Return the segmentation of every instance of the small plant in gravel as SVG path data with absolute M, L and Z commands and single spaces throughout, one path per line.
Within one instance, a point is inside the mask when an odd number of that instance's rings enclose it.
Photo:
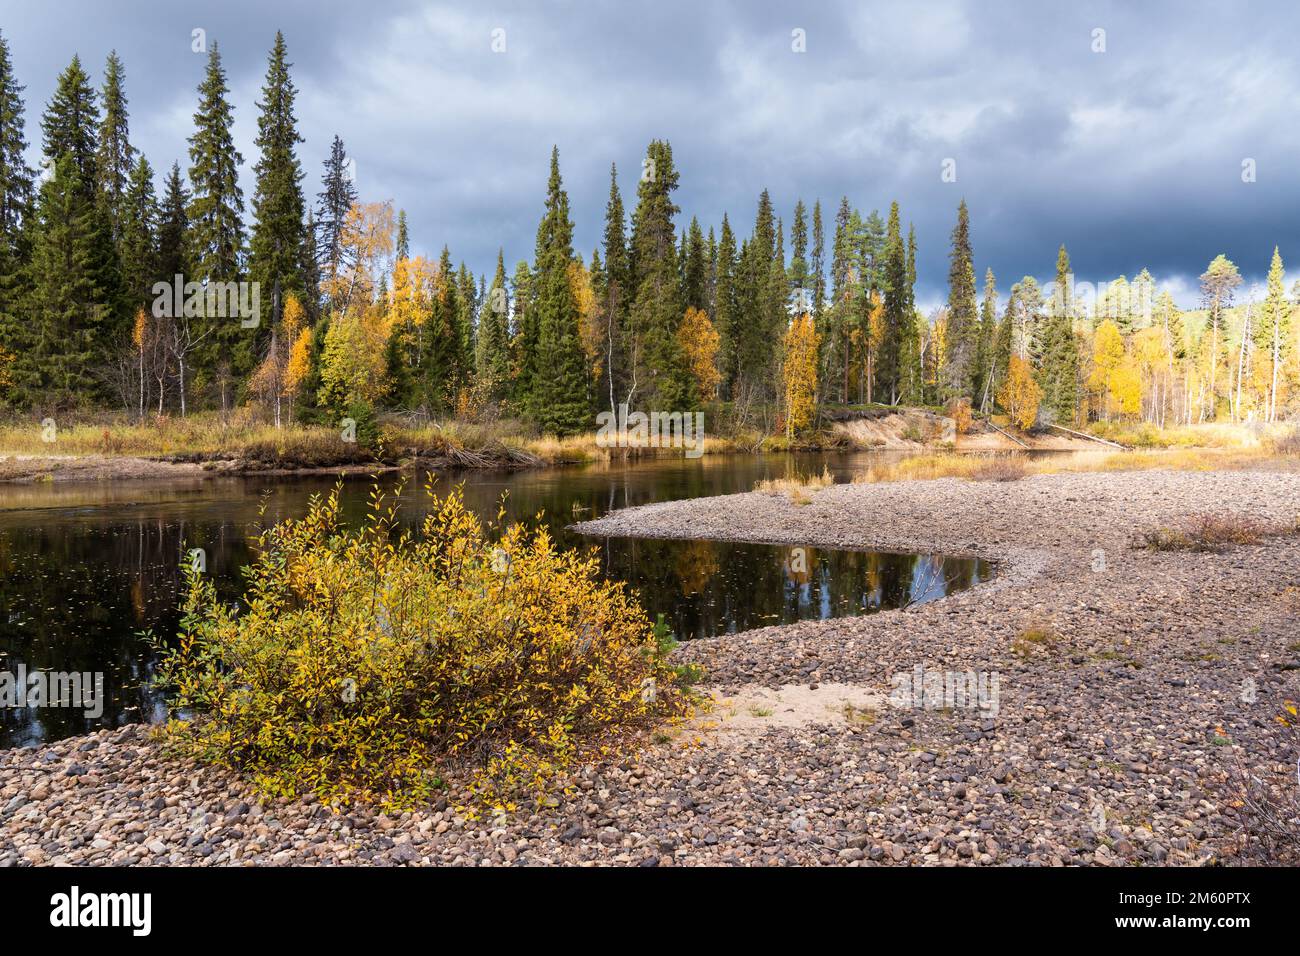
M 1057 635 L 1053 627 L 1046 623 L 1035 623 L 1021 629 L 1012 642 L 1011 651 L 1022 658 L 1030 657 L 1036 649 L 1047 647 L 1056 641 Z
M 1300 863 L 1300 706 L 1288 699 L 1274 719 L 1281 729 L 1281 739 L 1266 759 L 1276 763 L 1271 772 L 1247 767 L 1238 759 L 1234 771 L 1244 856 L 1271 863 L 1292 865 Z
M 1249 516 L 1233 512 L 1195 514 L 1189 517 L 1180 525 L 1172 527 L 1161 527 L 1143 532 L 1137 540 L 1138 545 L 1153 551 L 1178 551 L 1217 552 L 1231 546 L 1257 544 L 1265 535 L 1281 533 L 1286 529 L 1275 528 Z
M 387 506 L 378 487 L 372 492 L 370 515 L 358 531 L 342 527 L 339 486 L 330 496 L 314 499 L 305 517 L 274 525 L 260 534 L 241 607 L 220 600 L 210 578 L 191 572 L 179 642 L 163 648 L 160 681 L 174 690 L 175 718 L 164 732 L 179 751 L 250 774 L 260 790 L 275 797 L 312 793 L 331 806 L 367 799 L 395 809 L 419 802 L 444 778 L 464 779 L 480 804 L 510 810 L 523 795 L 541 797 L 578 757 L 616 753 L 626 733 L 686 717 L 691 705 L 665 655 L 671 636 L 653 626 L 620 585 L 600 581 L 596 557 L 556 550 L 545 530 L 487 527 L 465 507 L 459 490 L 439 499 L 429 487 L 432 508 L 417 532 L 397 529 L 395 504 Z

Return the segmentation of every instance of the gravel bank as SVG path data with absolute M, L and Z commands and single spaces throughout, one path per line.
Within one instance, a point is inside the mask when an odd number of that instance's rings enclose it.
M 304 800 L 260 806 L 242 782 L 224 773 L 172 763 L 135 727 L 0 754 L 0 864 L 554 863 L 703 864 L 1196 864 L 1235 857 L 1237 838 L 1228 776 L 1238 760 L 1263 777 L 1294 785 L 1294 754 L 1284 755 L 1274 717 L 1285 698 L 1300 699 L 1300 537 L 1291 535 L 1216 554 L 1154 553 L 1129 546 L 1134 533 L 1196 511 L 1235 511 L 1290 524 L 1300 508 L 1300 474 L 1135 472 L 1036 476 L 1010 483 L 941 481 L 835 486 L 816 492 L 804 507 L 761 493 L 665 503 L 619 512 L 580 527 L 599 534 L 734 538 L 781 543 L 978 555 L 997 563 L 993 581 L 939 602 L 863 617 L 769 628 L 685 645 L 678 654 L 705 665 L 713 693 L 733 701 L 687 732 L 654 741 L 623 763 L 586 768 L 575 781 L 576 793 L 558 808 L 496 821 L 465 821 L 445 805 L 391 819 L 361 811 L 338 817 Z M 870 708 L 918 665 L 930 672 L 972 672 L 997 676 L 997 707 Z M 830 703 L 820 711 L 813 702 L 824 687 Z

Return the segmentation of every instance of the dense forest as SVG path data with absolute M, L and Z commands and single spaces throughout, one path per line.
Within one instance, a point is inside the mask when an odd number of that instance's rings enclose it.
M 1076 293 L 1066 247 L 1059 249 L 1052 283 L 1024 276 L 1002 295 L 991 269 L 977 280 L 967 205 L 960 203 L 952 232 L 947 304 L 926 315 L 915 306 L 917 236 L 895 201 L 884 216 L 841 199 L 829 222 L 820 201 L 796 203 L 787 226 L 764 190 L 746 236 L 724 215 L 718 225 L 684 222 L 674 199 L 680 176 L 668 141 L 649 143 L 627 209 L 613 165 L 602 240 L 586 259 L 573 246 L 574 227 L 555 149 L 532 257 L 508 269 L 502 251 L 491 275 L 476 275 L 444 246 L 437 261 L 411 254 L 406 216 L 390 202 L 359 197 L 343 140 L 334 136 L 315 198 L 308 196 L 286 43 L 277 33 L 258 102 L 254 192 L 246 204 L 237 175 L 244 160 L 233 141 L 234 112 L 218 45 L 212 42 L 198 92 L 185 172 L 176 162 L 161 175 L 130 142 L 124 64 L 110 53 L 98 89 L 74 55 L 40 120 L 41 168 L 27 166 L 23 93 L 0 35 L 0 406 L 15 414 L 118 408 L 139 419 L 241 408 L 281 425 L 397 412 L 419 417 L 514 417 L 554 435 L 591 431 L 599 409 L 717 410 L 729 421 L 792 434 L 815 426 L 826 406 L 871 403 L 946 406 L 956 414 L 1005 412 L 1019 425 L 1139 418 L 1158 423 L 1278 419 L 1292 406 L 1300 375 L 1281 257 L 1275 250 L 1265 291 L 1235 305 L 1243 280 L 1235 264 L 1219 255 L 1201 275 L 1202 311 L 1184 314 L 1145 269 L 1132 282 L 1121 276 L 1090 297 Z

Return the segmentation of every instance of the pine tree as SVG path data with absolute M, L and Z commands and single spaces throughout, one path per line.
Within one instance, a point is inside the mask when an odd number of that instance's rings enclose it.
M 959 205 L 957 222 L 952 232 L 950 257 L 949 288 L 944 364 L 946 398 L 971 397 L 973 391 L 974 371 L 973 359 L 977 334 L 977 294 L 969 231 L 969 215 L 966 203 L 963 199 Z
M 252 202 L 254 221 L 249 247 L 248 270 L 250 279 L 261 284 L 262 294 L 271 296 L 272 308 L 281 307 L 289 293 L 301 297 L 304 287 L 301 265 L 301 251 L 304 239 L 305 204 L 300 182 L 304 175 L 296 155 L 296 146 L 303 141 L 297 130 L 294 110 L 296 91 L 290 75 L 285 42 L 282 33 L 278 32 L 271 52 L 259 107 L 258 133 L 255 142 L 261 154 L 254 168 L 256 183 Z
M 192 262 L 196 280 L 234 281 L 239 278 L 244 242 L 242 192 L 238 184 L 238 168 L 244 160 L 232 140 L 233 112 L 227 99 L 228 89 L 217 42 L 210 45 L 204 81 L 198 87 L 201 102 L 194 116 L 195 132 L 189 139 L 190 168 L 188 177 L 192 195 L 187 214 L 190 227 Z
M 108 56 L 102 93 L 103 113 L 99 128 L 96 161 L 96 186 L 107 205 L 114 240 L 120 242 L 123 233 L 129 184 L 136 165 L 134 159 L 136 151 L 129 141 L 128 113 L 123 85 L 124 69 L 120 59 L 114 50 Z
M 673 216 L 679 211 L 671 197 L 678 184 L 678 174 L 674 167 L 671 147 L 667 142 L 655 140 L 647 146 L 645 174 L 638 185 L 638 202 L 632 218 L 631 261 L 632 280 L 635 292 L 630 314 L 630 325 L 639 342 L 635 374 L 648 408 L 660 410 L 685 410 L 693 406 L 692 395 L 693 389 L 680 348 L 678 329 L 684 313 L 678 274 L 678 256 L 674 241 Z
M 558 162 L 558 148 L 553 148 L 545 212 L 538 229 L 536 255 L 537 366 L 532 395 L 534 414 L 544 432 L 565 435 L 581 431 L 590 421 L 590 402 L 587 377 L 578 324 L 578 313 L 570 282 L 570 266 L 573 262 L 572 235 L 568 197 L 563 189 Z

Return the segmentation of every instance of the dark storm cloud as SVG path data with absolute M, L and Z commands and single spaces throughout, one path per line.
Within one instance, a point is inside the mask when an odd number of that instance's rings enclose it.
M 1100 281 L 1148 267 L 1192 306 L 1196 274 L 1220 251 L 1235 259 L 1248 276 L 1262 276 L 1274 242 L 1287 258 L 1300 255 L 1295 212 L 1300 189 L 1290 112 L 1300 86 L 1300 62 L 1290 52 L 1300 14 L 1292 4 L 1127 4 L 829 3 L 801 6 L 745 3 L 565 4 L 278 3 L 237 1 L 207 4 L 163 2 L 26 4 L 6 10 L 2 22 L 26 91 L 34 162 L 40 145 L 36 123 L 60 70 L 75 51 L 96 75 L 111 47 L 125 59 L 134 140 L 160 172 L 184 154 L 204 58 L 189 50 L 194 27 L 220 43 L 231 78 L 247 198 L 251 191 L 255 104 L 274 30 L 284 29 L 294 66 L 309 192 L 314 192 L 331 136 L 339 132 L 356 158 L 361 194 L 406 208 L 416 249 L 434 256 L 444 243 L 479 271 L 490 269 L 500 243 L 510 263 L 531 255 L 551 145 L 557 143 L 583 255 L 599 241 L 610 163 L 617 162 L 625 200 L 630 200 L 646 141 L 669 138 L 682 176 L 678 204 L 708 227 L 726 211 L 739 232 L 749 231 L 758 192 L 767 186 L 788 226 L 795 200 L 821 198 L 829 229 L 840 194 L 866 210 L 897 199 L 918 230 L 920 302 L 932 305 L 945 294 L 947 238 L 961 196 L 971 204 L 977 271 L 992 266 L 1003 290 L 1023 274 L 1050 276 L 1058 243 L 1067 243 L 1080 280 Z M 1259 181 L 1242 183 L 1241 163 L 1254 159 Z M 957 183 L 940 181 L 943 160 L 956 161 Z M 505 29 L 506 52 L 490 49 L 495 28 Z M 794 29 L 806 33 L 806 53 L 792 52 Z M 1095 29 L 1105 30 L 1105 53 L 1093 52 Z

